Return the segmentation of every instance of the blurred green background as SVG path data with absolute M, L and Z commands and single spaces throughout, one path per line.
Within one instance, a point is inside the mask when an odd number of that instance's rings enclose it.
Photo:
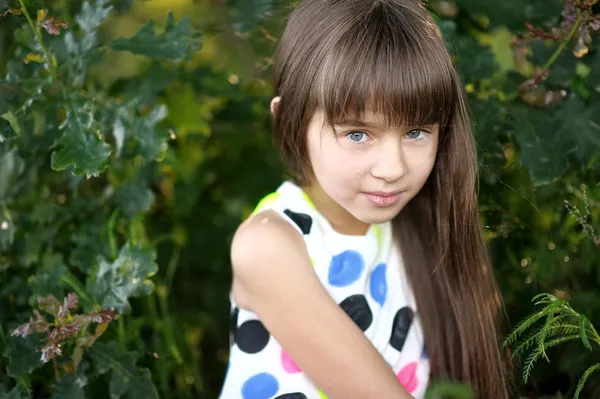
M 73 0 L 0 1 L 0 12 L 27 7 L 39 39 L 22 13 L 14 12 L 0 17 L 0 118 L 0 225 L 0 285 L 0 369 L 0 397 L 128 397 L 217 398 L 226 368 L 229 345 L 229 244 L 236 227 L 262 197 L 276 188 L 286 174 L 272 143 L 268 106 L 271 96 L 271 58 L 286 17 L 297 2 L 276 0 L 172 0 L 85 2 Z M 471 98 L 480 156 L 482 219 L 502 293 L 513 325 L 533 310 L 531 299 L 539 292 L 548 292 L 568 301 L 596 325 L 600 326 L 600 167 L 600 59 L 596 23 L 600 24 L 598 5 L 595 1 L 565 2 L 559 0 L 453 1 L 432 0 L 428 3 L 450 47 Z M 99 288 L 102 259 L 114 266 L 115 273 L 149 282 L 121 292 L 126 304 L 120 320 L 114 321 L 94 346 L 114 355 L 134 381 L 153 382 L 157 391 L 151 395 L 112 387 L 122 374 L 109 375 L 92 352 L 87 352 L 76 375 L 66 373 L 71 344 L 65 343 L 65 355 L 44 366 L 39 360 L 39 341 L 10 337 L 11 330 L 28 319 L 39 296 L 53 294 L 61 301 L 68 291 L 79 294 L 82 311 L 91 311 L 114 303 Z M 597 345 L 591 352 L 575 341 L 549 350 L 550 363 L 541 360 L 528 383 L 519 382 L 523 398 L 569 398 L 586 368 L 600 359 Z M 130 242 L 151 251 L 156 272 L 144 268 L 142 260 L 118 250 Z M 143 41 L 114 44 L 117 38 L 130 38 L 152 19 L 156 21 Z M 600 398 L 600 380 L 592 375 L 581 397 Z M 177 24 L 188 17 L 190 25 L 164 26 L 171 11 Z M 70 26 L 49 34 L 54 22 L 65 21 Z M 558 34 L 541 41 L 541 33 L 525 25 Z M 543 79 L 536 66 L 550 72 Z M 75 115 L 85 115 L 74 129 Z M 201 34 L 201 39 L 191 34 L 192 27 Z

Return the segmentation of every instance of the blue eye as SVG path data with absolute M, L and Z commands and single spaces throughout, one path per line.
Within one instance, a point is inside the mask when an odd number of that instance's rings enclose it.
M 407 135 L 409 139 L 419 141 L 424 139 L 424 136 L 427 132 L 425 130 L 419 129 L 414 129 L 407 133 Z M 423 135 L 423 137 L 419 137 L 421 136 L 422 133 Z
M 347 134 L 348 139 L 352 142 L 358 144 L 362 144 L 367 137 L 367 133 L 360 131 L 354 131 Z

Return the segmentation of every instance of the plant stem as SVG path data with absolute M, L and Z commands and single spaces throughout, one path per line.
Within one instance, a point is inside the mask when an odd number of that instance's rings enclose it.
M 158 290 L 157 294 L 162 315 L 165 338 L 167 342 L 168 348 L 171 354 L 179 365 L 183 364 L 183 359 L 175 342 L 172 327 L 172 323 L 168 307 L 167 294 L 162 290 Z
M 0 344 L 2 344 L 2 347 L 0 348 L 4 349 L 7 345 L 8 344 L 6 338 L 4 331 L 4 330 L 1 324 L 0 325 Z
M 168 265 L 165 281 L 166 291 L 166 297 L 170 294 L 172 286 L 172 282 L 179 262 L 181 251 L 181 246 L 174 242 L 175 246 L 173 252 Z
M 123 315 L 120 316 L 118 320 L 118 332 L 120 349 L 124 352 L 126 348 L 125 341 L 125 334 L 124 319 Z
M 115 226 L 117 217 L 119 213 L 119 209 L 118 208 L 111 214 L 107 228 L 108 232 L 109 243 L 111 254 L 113 261 L 117 258 L 118 252 L 116 239 L 115 234 Z
M 44 43 L 39 29 L 34 23 L 25 5 L 24 0 L 19 0 L 19 3 L 27 20 L 29 25 L 35 36 L 47 61 L 50 66 L 50 71 L 53 78 L 56 78 L 56 69 L 49 52 L 46 47 Z
M 171 240 L 175 242 L 176 240 L 174 236 L 174 234 L 170 233 L 166 234 L 163 234 L 154 239 L 151 243 L 151 246 L 156 247 L 157 245 L 167 241 Z
M 149 295 L 147 298 L 149 312 L 150 314 L 152 327 L 156 330 L 161 330 L 163 324 L 158 313 L 156 308 L 156 304 L 155 295 Z M 168 377 L 168 373 L 169 371 L 164 362 L 157 363 L 158 375 L 161 387 L 163 393 L 169 392 Z M 153 336 L 153 346 L 158 353 L 159 350 L 157 349 L 161 338 L 157 334 Z
M 56 358 L 53 358 L 53 366 L 55 375 L 55 379 L 57 383 L 60 379 L 60 374 L 57 361 L 56 362 Z
M 544 69 L 548 70 L 552 64 L 556 61 L 564 49 L 573 37 L 581 22 L 582 17 L 582 13 L 579 12 L 576 20 L 572 28 L 567 37 L 560 45 L 544 65 Z

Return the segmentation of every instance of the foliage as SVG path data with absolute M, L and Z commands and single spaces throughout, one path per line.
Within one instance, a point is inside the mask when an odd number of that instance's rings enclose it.
M 534 346 L 533 351 L 526 357 L 523 373 L 523 379 L 526 383 L 529 378 L 535 362 L 541 357 L 550 361 L 546 353 L 547 349 L 571 340 L 580 340 L 587 349 L 592 350 L 590 340 L 600 345 L 600 336 L 587 317 L 576 312 L 566 301 L 562 300 L 551 294 L 539 294 L 534 299 L 536 305 L 546 305 L 542 309 L 531 315 L 518 325 L 506 341 L 504 345 L 514 344 L 521 335 L 539 321 L 544 321 L 543 326 L 536 328 L 529 332 L 527 338 L 521 341 L 513 353 L 513 357 L 519 355 Z M 588 377 L 595 371 L 600 368 L 600 363 L 596 363 L 587 369 L 578 384 L 574 397 L 578 398 Z
M 4 6 L 0 0 L 0 354 L 0 398 L 53 397 L 167 397 L 172 398 L 217 397 L 227 363 L 229 294 L 228 243 L 238 222 L 252 210 L 256 200 L 279 184 L 285 173 L 271 144 L 268 108 L 272 51 L 289 10 L 288 3 L 271 0 L 227 0 L 206 2 L 105 0 L 65 1 L 16 0 Z M 598 352 L 583 351 L 567 343 L 552 350 L 553 363 L 533 365 L 557 339 L 574 336 L 590 345 L 596 340 L 594 321 L 600 320 L 598 234 L 595 226 L 600 219 L 600 98 L 599 3 L 588 0 L 507 0 L 503 2 L 433 0 L 429 2 L 470 94 L 481 165 L 480 206 L 492 257 L 511 319 L 518 320 L 531 311 L 530 298 L 542 292 L 553 293 L 535 297 L 549 307 L 536 319 L 544 325 L 531 333 L 531 319 L 516 328 L 508 343 L 529 331 L 515 355 L 534 350 L 523 367 L 531 382 L 520 385 L 522 396 L 559 395 L 599 396 Z M 468 397 L 468 392 L 442 381 L 432 386 L 429 396 Z M 45 347 L 49 363 L 45 365 L 38 350 Z M 39 338 L 45 333 L 50 339 L 40 346 Z M 35 306 L 54 317 L 51 322 Z
M 107 323 L 120 317 L 112 309 L 102 310 L 97 312 L 80 315 L 71 315 L 70 310 L 78 307 L 78 298 L 76 294 L 70 292 L 62 304 L 51 294 L 46 297 L 38 297 L 38 304 L 39 308 L 54 317 L 55 321 L 51 324 L 40 313 L 36 308 L 33 312 L 35 317 L 31 317 L 29 321 L 14 329 L 11 335 L 25 337 L 35 332 L 39 333 L 48 332 L 46 343 L 41 349 L 42 354 L 41 361 L 45 363 L 63 354 L 64 341 L 73 336 L 77 336 L 77 342 L 74 351 L 73 365 L 69 366 L 72 371 L 76 370 L 81 359 L 83 347 L 90 347 L 100 337 L 107 327 Z M 98 323 L 94 334 L 89 334 L 86 327 L 91 323 Z

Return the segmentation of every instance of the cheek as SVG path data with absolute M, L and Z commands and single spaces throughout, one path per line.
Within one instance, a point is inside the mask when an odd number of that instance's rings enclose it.
M 318 180 L 322 182 L 339 182 L 347 180 L 355 180 L 361 173 L 360 159 L 350 150 L 343 148 L 341 144 L 337 142 L 335 138 L 323 138 L 321 143 L 315 143 L 309 146 L 313 169 Z
M 431 149 L 427 151 L 419 153 L 415 153 L 411 160 L 412 170 L 415 176 L 424 181 L 428 178 L 432 170 L 435 163 L 437 153 L 435 149 Z

